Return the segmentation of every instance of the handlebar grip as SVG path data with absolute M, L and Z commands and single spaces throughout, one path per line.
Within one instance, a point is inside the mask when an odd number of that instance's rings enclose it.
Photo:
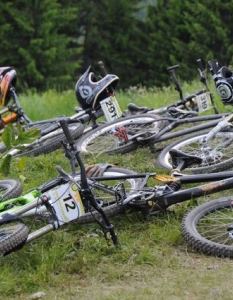
M 105 68 L 103 61 L 99 61 L 98 63 L 101 73 L 102 76 L 106 76 L 108 74 Z
M 218 62 L 219 61 L 213 61 L 209 60 L 208 62 L 210 69 L 212 75 L 216 75 L 219 70 L 221 67 Z
M 104 65 L 103 61 L 99 61 L 98 64 L 101 72 L 101 76 L 105 77 L 108 73 L 107 72 Z M 114 94 L 114 90 L 112 86 L 110 84 L 108 87 L 108 91 L 112 94 Z
M 168 67 L 167 70 L 169 72 L 180 67 L 180 65 L 173 65 L 175 66 Z
M 60 120 L 59 122 L 66 138 L 68 143 L 71 145 L 74 145 L 74 141 L 72 137 L 66 120 Z
M 204 70 L 204 68 L 203 63 L 201 59 L 197 59 L 198 69 L 201 69 L 199 70 L 203 72 Z

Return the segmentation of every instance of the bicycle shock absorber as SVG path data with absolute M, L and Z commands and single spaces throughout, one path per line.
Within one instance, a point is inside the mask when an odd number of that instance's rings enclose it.
M 178 191 L 181 187 L 181 185 L 180 181 L 175 181 L 169 184 L 169 188 L 174 191 Z

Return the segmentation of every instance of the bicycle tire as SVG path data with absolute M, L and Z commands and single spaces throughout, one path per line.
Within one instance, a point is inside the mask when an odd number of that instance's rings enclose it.
M 149 140 L 149 138 L 161 130 L 165 125 L 165 121 L 161 120 L 159 122 L 159 117 L 154 114 L 140 114 L 118 119 L 99 127 L 85 134 L 78 139 L 76 144 L 80 152 L 86 154 L 98 154 L 102 153 L 109 154 L 124 154 L 136 150 L 140 145 L 144 145 L 146 140 Z M 118 128 L 124 128 L 124 129 L 123 138 L 115 135 L 120 132 L 115 129 Z M 142 133 L 145 135 L 139 139 L 136 138 L 136 134 Z M 132 138 L 135 134 L 135 139 L 131 139 L 127 142 L 125 141 L 126 136 Z M 146 125 L 144 124 L 151 121 L 152 122 Z M 158 123 L 153 121 L 158 120 Z M 125 131 L 127 135 L 124 135 Z
M 18 180 L 12 179 L 3 179 L 5 180 L 0 180 L 0 202 L 5 200 L 18 197 L 22 194 L 22 189 L 23 191 L 22 185 Z
M 198 156 L 203 158 L 203 163 L 194 165 L 183 170 L 182 173 L 192 173 L 194 174 L 220 172 L 230 168 L 233 166 L 233 142 L 226 148 L 221 147 L 221 153 L 224 155 L 219 157 L 215 156 L 215 160 L 210 164 L 204 159 L 205 155 L 201 149 L 200 150 L 199 140 L 205 136 L 208 132 L 201 133 L 199 133 L 192 135 L 190 135 L 174 142 L 167 146 L 162 150 L 158 156 L 158 165 L 163 168 L 171 170 L 172 169 L 171 158 L 169 152 L 171 149 L 175 149 L 180 150 L 186 154 Z M 226 140 L 227 132 L 219 132 L 214 139 L 208 142 L 208 144 L 214 152 L 225 138 Z
M 191 246 L 195 251 L 214 256 L 223 257 L 233 258 L 233 238 L 228 230 L 233 227 L 233 197 L 227 197 L 221 198 L 207 202 L 195 208 L 188 213 L 187 213 L 182 222 L 182 234 L 187 244 Z
M 10 253 L 18 249 L 19 247 L 23 245 L 27 238 L 29 233 L 29 229 L 28 228 L 25 224 L 18 222 L 12 222 L 8 223 L 2 224 L 0 226 L 0 255 L 4 256 L 5 255 Z
M 42 139 L 40 138 L 26 148 L 15 154 L 12 155 L 17 157 L 24 156 L 37 156 L 50 153 L 58 149 L 62 146 L 61 141 L 66 141 L 66 138 L 60 126 L 59 127 L 59 128 L 53 131 L 53 135 L 51 137 L 48 132 L 48 137 L 46 140 L 46 135 L 43 136 Z M 68 125 L 71 135 L 73 139 L 76 139 L 82 135 L 84 128 L 83 124 L 79 123 L 74 123 Z M 0 147 L 1 149 L 1 145 L 0 143 Z
M 110 187 L 116 185 L 116 182 L 123 182 L 123 180 L 116 179 L 111 181 L 106 181 L 109 188 L 105 191 L 101 191 L 97 186 L 96 188 L 92 182 L 91 186 L 96 199 L 100 198 L 105 200 L 102 204 L 102 208 L 108 217 L 110 217 L 121 213 L 124 211 L 125 207 L 122 206 L 121 203 L 116 202 L 114 194 L 113 196 L 113 191 Z M 100 214 L 96 211 L 90 208 L 90 210 L 76 220 L 77 223 L 82 224 L 95 222 L 96 220 L 100 218 Z M 102 176 L 111 176 L 128 175 L 137 174 L 136 172 L 126 169 L 118 168 L 114 167 L 110 167 L 104 172 Z M 128 178 L 125 183 L 126 192 L 129 193 L 135 190 L 139 189 L 139 188 L 143 181 L 143 179 L 139 178 Z M 80 181 L 80 175 L 81 174 L 77 173 L 74 178 L 75 181 Z M 104 178 L 101 181 L 101 183 L 105 183 Z M 48 183 L 44 184 L 45 188 Z M 43 187 L 41 188 L 42 192 L 43 192 Z

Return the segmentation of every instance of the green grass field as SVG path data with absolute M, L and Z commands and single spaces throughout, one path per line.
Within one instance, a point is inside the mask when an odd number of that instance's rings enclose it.
M 188 208 L 188 202 L 173 207 L 168 213 L 145 219 L 138 213 L 126 213 L 111 219 L 120 240 L 120 247 L 116 249 L 112 245 L 108 245 L 102 235 L 97 224 L 83 225 L 72 224 L 60 230 L 49 234 L 26 246 L 19 251 L 0 259 L 0 299 L 36 299 L 40 297 L 47 300 L 54 299 L 64 300 L 73 299 L 114 300 L 118 299 L 131 300 L 151 299 L 166 300 L 190 299 L 194 300 L 213 299 L 229 300 L 232 296 L 232 284 L 233 264 L 231 260 L 205 256 L 194 252 L 183 241 L 180 228 L 181 220 Z M 69 172 L 69 165 L 65 158 L 62 149 L 50 154 L 33 158 L 26 158 L 24 168 L 20 167 L 17 158 L 12 162 L 10 177 L 20 179 L 24 187 L 24 192 L 56 176 L 55 166 L 60 165 Z M 38 94 L 20 95 L 20 101 L 23 107 L 32 120 L 36 120 L 63 115 L 72 115 L 77 104 L 73 90 L 59 94 L 52 91 L 40 95 Z M 161 172 L 156 166 L 156 155 L 146 148 L 142 148 L 135 152 L 124 155 L 89 157 L 83 157 L 85 164 L 89 164 L 103 162 L 118 163 L 120 167 L 127 168 L 140 172 L 150 171 L 155 172 Z M 120 104 L 123 109 L 127 108 L 127 103 L 132 102 L 142 106 L 160 107 L 178 99 L 178 93 L 172 88 L 167 88 L 162 91 L 155 89 L 147 90 L 141 87 L 117 93 Z M 197 90 L 201 87 L 199 82 L 183 83 L 184 91 L 191 93 Z M 216 97 L 219 109 L 224 110 L 218 98 Z M 218 198 L 224 194 L 220 193 L 211 198 Z M 32 221 L 33 227 L 38 225 Z

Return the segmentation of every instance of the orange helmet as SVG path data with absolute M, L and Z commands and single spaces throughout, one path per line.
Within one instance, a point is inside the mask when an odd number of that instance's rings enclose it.
M 9 91 L 10 87 L 15 85 L 16 83 L 16 72 L 14 68 L 12 67 L 0 67 L 0 105 L 5 107 L 10 99 L 10 95 Z

